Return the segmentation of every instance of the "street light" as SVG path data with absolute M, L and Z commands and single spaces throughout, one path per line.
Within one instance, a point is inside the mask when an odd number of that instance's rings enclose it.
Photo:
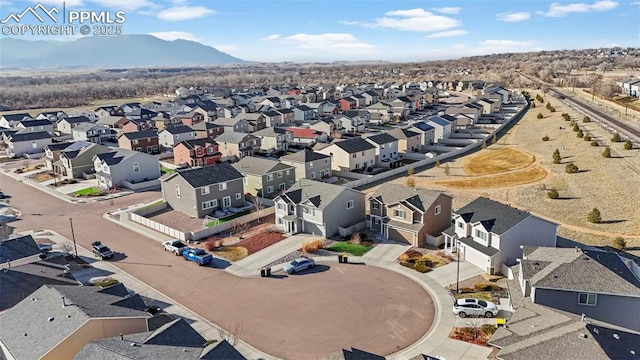
M 456 284 L 456 293 L 460 294 L 459 287 L 459 275 L 460 265 L 459 267 L 460 261 L 460 253 L 459 242 L 458 240 L 456 245 L 457 261 L 457 265 Z
M 70 225 L 71 229 L 71 233 L 74 246 L 75 256 L 76 259 L 78 256 L 77 246 L 75 237 L 74 232 L 72 220 L 72 218 L 69 218 Z

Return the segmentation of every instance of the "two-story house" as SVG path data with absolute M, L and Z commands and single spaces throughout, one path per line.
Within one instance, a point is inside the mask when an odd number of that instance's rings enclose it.
M 143 131 L 123 133 L 118 137 L 118 144 L 120 148 L 143 152 L 150 154 L 157 154 L 160 150 L 158 134 L 153 130 L 145 130 Z
M 157 179 L 161 176 L 159 161 L 157 157 L 145 153 L 124 149 L 120 149 L 96 155 L 93 157 L 94 167 L 99 187 L 108 189 L 116 187 L 122 187 L 124 182 L 135 183 Z
M 420 134 L 408 129 L 395 128 L 385 132 L 398 140 L 398 152 L 404 154 L 413 152 L 417 152 L 422 147 Z
M 370 105 L 366 108 L 370 115 L 370 122 L 375 124 L 380 125 L 387 123 L 391 121 L 393 115 L 392 106 L 386 103 L 382 102 L 377 102 Z
M 42 153 L 45 146 L 52 143 L 52 137 L 50 133 L 46 131 L 36 131 L 34 132 L 26 130 L 22 130 L 17 132 L 7 133 L 5 135 L 5 143 L 7 144 L 6 153 L 8 157 L 19 157 L 28 154 L 37 154 Z
M 186 140 L 174 145 L 173 150 L 174 160 L 174 164 L 179 165 L 187 165 L 191 167 L 212 165 L 217 163 L 220 159 L 222 155 L 219 151 L 219 147 L 216 141 L 209 138 L 202 139 Z
M 21 121 L 26 120 L 33 119 L 30 113 L 16 113 L 14 114 L 4 114 L 0 116 L 0 127 L 9 128 L 15 128 Z
M 332 170 L 339 171 L 343 171 L 364 170 L 375 165 L 375 153 L 376 147 L 363 138 L 352 138 L 352 139 L 337 141 L 321 149 L 315 151 L 332 157 Z
M 365 194 L 359 191 L 337 185 L 306 179 L 301 179 L 281 195 L 277 196 L 274 200 L 276 208 L 275 215 L 275 225 L 288 233 L 306 233 L 328 237 L 332 236 L 339 232 L 339 228 L 346 229 L 357 226 L 365 221 Z
M 224 132 L 224 127 L 218 125 L 211 122 L 200 122 L 190 127 L 196 132 L 196 138 L 201 139 L 207 138 L 214 139 L 218 136 Z
M 261 139 L 261 150 L 264 152 L 269 154 L 286 152 L 294 141 L 294 133 L 283 128 L 266 128 L 251 134 Z
M 261 149 L 261 139 L 251 134 L 239 132 L 225 131 L 224 133 L 216 137 L 215 139 L 219 146 L 219 150 L 224 157 L 236 157 L 239 159 L 246 156 L 252 156 Z
M 175 126 L 167 127 L 158 134 L 159 141 L 159 145 L 164 149 L 172 149 L 174 145 L 182 141 L 187 140 L 192 140 L 197 138 L 197 132 L 189 127 L 184 125 L 177 125 Z
M 115 132 L 112 133 L 112 130 L 102 125 L 94 123 L 82 123 L 72 129 L 72 136 L 75 141 L 88 141 L 100 144 L 111 141 L 115 136 Z
M 453 225 L 443 232 L 446 251 L 459 251 L 460 258 L 491 274 L 500 272 L 502 264 L 513 265 L 521 255 L 521 246 L 556 246 L 556 233 L 558 225 L 519 209 L 482 197 L 480 197 L 458 210 L 453 212 L 452 221 Z
M 16 129 L 24 129 L 30 131 L 45 131 L 53 133 L 54 129 L 53 123 L 47 119 L 26 119 L 21 121 L 16 125 Z
M 67 147 L 58 154 L 58 161 L 53 163 L 53 167 L 54 173 L 66 178 L 83 178 L 83 174 L 91 174 L 95 172 L 93 159 L 96 155 L 106 153 L 113 151 L 112 149 L 106 146 L 99 144 L 83 141 L 79 141 Z
M 271 199 L 280 194 L 291 186 L 295 181 L 295 169 L 293 166 L 269 159 L 248 156 L 231 165 L 237 170 L 244 175 L 244 187 L 246 192 L 256 196 Z
M 315 109 L 308 106 L 304 104 L 294 107 L 292 110 L 294 114 L 294 120 L 306 122 L 316 118 L 317 114 Z
M 370 136 L 364 137 L 368 142 L 375 146 L 375 154 L 376 158 L 375 160 L 376 166 L 390 168 L 394 168 L 402 164 L 402 159 L 398 152 L 398 139 L 386 133 L 380 133 Z
M 91 121 L 88 117 L 84 116 L 74 116 L 70 117 L 67 117 L 60 120 L 56 123 L 56 128 L 59 133 L 71 135 L 72 133 L 72 129 L 79 125 L 83 123 L 91 123 Z
M 328 178 L 332 177 L 331 156 L 319 153 L 309 149 L 304 149 L 295 153 L 280 157 L 280 162 L 291 165 L 295 168 L 296 177 L 296 181 L 303 179 L 308 179 L 321 181 Z
M 223 127 L 225 132 L 234 132 L 249 133 L 250 124 L 248 120 L 242 118 L 220 117 L 214 121 L 215 124 Z
M 384 183 L 369 197 L 370 220 L 369 225 L 370 229 L 377 231 L 385 237 L 398 242 L 407 243 L 417 247 L 426 244 L 433 246 L 440 246 L 442 241 L 438 241 L 439 235 L 451 225 L 452 197 L 438 191 L 412 188 L 394 184 Z
M 44 146 L 43 150 L 44 154 L 43 153 L 42 159 L 46 170 L 53 170 L 53 164 L 59 160 L 59 155 L 61 151 L 62 151 L 74 143 L 75 142 L 60 142 L 58 143 L 54 143 Z M 88 142 L 84 142 L 85 146 L 91 144 Z
M 331 137 L 333 137 L 336 131 L 339 131 L 340 127 L 331 117 L 323 117 L 316 121 L 310 123 L 309 126 L 310 129 L 318 131 L 327 134 Z
M 175 210 L 197 218 L 203 218 L 208 215 L 213 215 L 217 211 L 232 208 L 241 208 L 245 205 L 243 179 L 243 175 L 230 165 L 226 163 L 187 170 L 164 175 L 161 179 L 163 199 Z
M 360 133 L 364 131 L 366 125 L 365 121 L 362 117 L 356 116 L 350 116 L 342 115 L 338 118 L 341 123 L 342 128 L 344 128 L 345 132 L 352 133 Z
M 409 127 L 407 129 L 414 132 L 418 133 L 420 136 L 420 148 L 422 151 L 425 147 L 433 145 L 434 141 L 434 131 L 435 131 L 434 127 L 428 124 L 423 121 L 418 122 L 414 123 Z
M 328 134 L 314 129 L 300 128 L 294 127 L 290 127 L 285 129 L 293 134 L 293 144 L 306 147 L 314 145 L 318 143 L 323 143 L 328 141 Z

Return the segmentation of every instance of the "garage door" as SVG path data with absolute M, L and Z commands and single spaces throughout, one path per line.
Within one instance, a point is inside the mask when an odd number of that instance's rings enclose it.
M 400 242 L 407 243 L 411 245 L 415 245 L 413 243 L 414 233 L 402 230 L 400 230 L 393 228 L 388 228 L 388 239 Z
M 488 257 L 480 252 L 466 245 L 462 245 L 463 247 L 464 260 L 472 264 L 481 269 L 486 271 L 489 263 L 488 261 Z

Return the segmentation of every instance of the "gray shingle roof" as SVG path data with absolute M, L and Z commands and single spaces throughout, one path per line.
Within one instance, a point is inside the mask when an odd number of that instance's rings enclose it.
M 3 114 L 2 117 L 3 117 L 8 121 L 20 121 L 26 118 L 29 119 L 33 118 L 32 117 L 29 113 L 17 113 L 15 114 Z
M 174 176 L 179 176 L 183 178 L 194 188 L 198 188 L 204 186 L 243 178 L 242 174 L 229 164 L 225 163 L 217 165 L 177 172 L 168 177 L 163 179 L 162 181 L 167 181 Z
M 281 157 L 280 160 L 298 163 L 305 163 L 322 159 L 330 158 L 331 156 L 315 152 L 310 149 L 305 149 L 292 154 L 287 155 Z
M 91 121 L 88 117 L 84 116 L 71 116 L 73 117 L 68 117 L 61 120 L 59 121 L 65 121 L 71 124 L 78 123 L 89 122 Z
M 318 209 L 322 209 L 329 205 L 340 194 L 345 191 L 351 191 L 359 193 L 358 191 L 337 185 L 306 179 L 301 179 L 290 187 L 281 197 L 289 200 L 296 204 L 299 204 L 308 200 Z
M 0 241 L 0 263 L 4 263 L 8 261 L 13 261 L 39 254 L 41 253 L 35 241 L 31 235 L 26 235 Z
M 225 131 L 225 132 L 216 137 L 215 140 L 219 142 L 226 142 L 231 143 L 238 144 L 243 141 L 248 137 L 251 138 L 256 138 L 246 133 L 237 132 L 229 131 Z
M 491 257 L 499 252 L 499 250 L 495 248 L 485 246 L 477 242 L 471 237 L 463 237 L 465 238 L 460 238 L 459 241 L 473 249 L 477 250 L 483 254 Z
M 419 133 L 406 129 L 396 128 L 385 132 L 397 139 L 405 139 L 416 136 L 420 135 Z
M 50 126 L 53 124 L 47 119 L 25 119 L 27 120 L 23 120 L 19 123 L 26 127 L 39 126 Z
M 353 138 L 347 140 L 339 141 L 334 144 L 348 153 L 351 154 L 366 150 L 375 149 L 375 146 L 370 143 L 364 139 L 360 138 Z
M 468 223 L 474 223 L 479 222 L 489 231 L 499 235 L 507 231 L 517 224 L 528 218 L 532 214 L 483 197 L 480 197 L 458 210 L 454 212 L 462 217 L 463 220 Z
M 396 138 L 392 136 L 387 133 L 382 133 L 370 136 L 369 136 L 365 139 L 367 139 L 374 142 L 379 145 L 384 144 L 396 142 L 397 140 Z
M 264 175 L 271 172 L 277 171 L 281 171 L 287 169 L 294 169 L 291 165 L 280 163 L 279 161 L 249 156 L 243 158 L 236 163 L 231 165 L 242 174 L 248 174 L 260 176 Z
M 20 131 L 9 136 L 11 142 L 15 142 L 28 141 L 43 139 L 51 138 L 52 136 L 46 131 Z
M 428 124 L 423 121 L 419 121 L 421 122 L 414 123 L 412 126 L 424 132 L 432 130 L 434 130 L 434 127 Z
M 72 129 L 72 131 L 77 132 L 84 132 L 95 129 L 95 128 L 107 130 L 108 129 L 106 126 L 94 123 L 81 123 Z
M 423 212 L 430 207 L 433 203 L 442 193 L 438 191 L 422 189 L 412 188 L 400 185 L 385 183 L 378 187 L 378 189 L 370 196 L 388 206 L 402 201 L 406 202 L 415 208 Z
M 142 130 L 144 131 L 130 132 L 124 133 L 120 136 L 122 136 L 129 140 L 133 140 L 147 138 L 157 138 L 158 136 L 155 130 Z
M 164 130 L 173 135 L 177 134 L 181 134 L 193 132 L 194 130 L 189 127 L 185 125 L 175 125 L 177 126 L 172 126 L 164 128 L 166 129 Z
M 183 145 L 188 149 L 194 149 L 198 146 L 204 147 L 208 144 L 213 144 L 211 145 L 218 146 L 217 142 L 211 139 L 207 138 L 202 138 L 204 139 L 199 139 L 185 140 L 178 143 Z
M 126 149 L 120 149 L 113 151 L 94 155 L 99 159 L 105 162 L 109 166 L 117 164 L 137 154 L 142 154 L 139 152 Z

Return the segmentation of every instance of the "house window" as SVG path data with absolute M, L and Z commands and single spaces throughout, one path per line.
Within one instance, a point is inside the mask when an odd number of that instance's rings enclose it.
M 202 203 L 202 210 L 206 210 L 217 207 L 217 200 L 215 199 L 207 201 L 206 201 Z
M 282 210 L 283 209 L 283 205 L 281 203 L 277 203 L 277 208 L 278 210 Z
M 358 155 L 354 153 L 352 156 L 353 159 L 354 157 L 354 160 L 357 156 Z
M 346 205 L 347 209 L 352 209 L 354 206 L 354 202 L 353 200 L 349 200 Z
M 242 196 L 242 194 L 240 193 L 236 193 L 236 200 L 240 200 Z
M 288 177 L 290 175 L 290 171 L 288 168 L 285 172 L 285 173 Z
M 273 174 L 267 174 L 267 181 L 272 181 L 273 179 Z
M 133 146 L 134 145 L 138 145 L 138 141 L 139 140 L 135 139 L 133 140 L 132 141 Z
M 581 305 L 596 306 L 597 300 L 597 294 L 585 293 L 579 293 L 579 304 Z
M 476 229 L 475 235 L 476 237 L 485 241 L 487 240 L 487 234 L 484 232 L 478 229 Z
M 325 159 L 324 162 L 325 165 L 328 165 L 329 164 L 329 160 L 327 159 Z
M 363 156 L 365 156 L 365 152 L 363 150 L 362 155 Z
M 268 186 L 267 189 L 267 193 L 271 194 L 272 192 L 273 194 L 274 188 L 273 186 L 272 186 Z
M 374 220 L 374 224 L 378 225 L 379 223 L 380 225 L 380 219 L 376 217 L 374 217 L 373 220 Z
M 462 222 L 457 222 L 457 226 L 458 228 L 462 228 L 464 227 L 464 223 Z
M 290 208 L 289 211 L 291 212 L 295 212 L 295 206 L 294 204 L 290 204 Z
M 201 195 L 204 195 L 209 194 L 210 190 L 209 192 L 209 186 L 205 186 L 201 188 Z
M 283 224 L 283 219 L 282 218 L 278 218 L 278 224 Z
M 227 208 L 231 206 L 231 198 L 230 196 L 226 196 L 227 197 L 223 197 L 222 202 L 222 204 L 223 208 Z
M 290 180 L 288 184 L 290 185 L 288 186 L 292 186 L 294 182 L 293 180 Z
M 315 172 L 312 172 L 310 175 L 311 179 L 314 179 L 315 177 Z
M 177 198 L 181 198 L 181 196 L 180 185 L 178 184 L 175 185 L 175 190 L 176 196 Z
M 379 204 L 377 203 L 373 203 L 373 209 L 378 210 L 379 208 Z
M 227 183 L 225 182 L 221 182 L 223 183 L 219 183 L 219 191 L 223 191 L 227 189 Z
M 439 215 L 441 212 L 441 205 L 437 205 L 435 208 L 435 215 Z
M 308 162 L 308 167 L 311 168 L 313 167 L 313 163 L 311 161 L 309 164 Z
M 281 171 L 277 173 L 277 178 L 282 178 L 283 177 L 283 173 Z
M 286 183 L 283 183 L 279 184 L 278 188 L 281 190 L 285 190 L 286 185 L 284 184 Z
M 394 210 L 394 215 L 395 217 L 404 218 L 405 216 L 405 211 L 403 210 L 396 210 L 398 209 Z

